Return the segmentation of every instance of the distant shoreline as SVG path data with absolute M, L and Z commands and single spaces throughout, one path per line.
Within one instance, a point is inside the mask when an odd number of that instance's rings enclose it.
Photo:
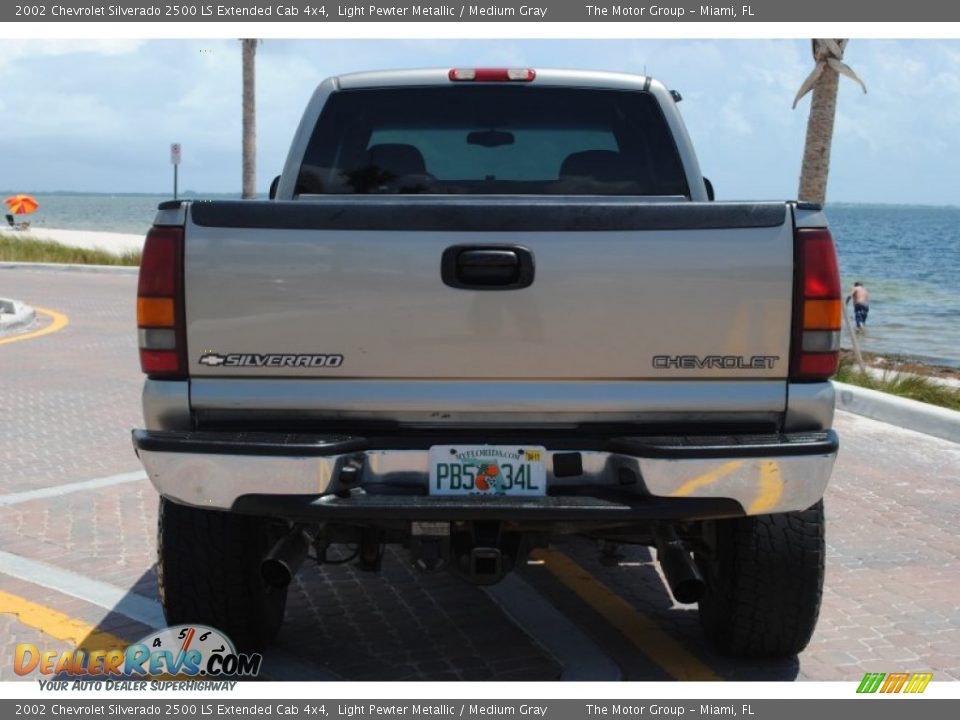
M 17 194 L 25 194 L 33 196 L 62 197 L 126 197 L 143 198 L 160 197 L 173 200 L 171 192 L 100 192 L 78 191 L 6 191 L 0 190 L 0 194 L 12 195 Z M 178 199 L 187 200 L 212 197 L 241 199 L 241 193 L 210 192 L 210 193 L 191 191 L 178 193 Z M 266 197 L 269 191 L 265 190 L 260 194 Z
M 40 196 L 51 197 L 107 197 L 156 198 L 173 199 L 171 192 L 100 192 L 78 191 L 4 191 L 0 190 L 0 194 L 12 195 L 17 194 L 26 194 L 36 197 Z M 188 200 L 213 197 L 238 199 L 242 197 L 241 193 L 184 191 L 178 193 L 178 200 Z M 266 198 L 268 194 L 268 189 L 257 193 L 258 197 Z
M 173 200 L 171 193 L 162 191 L 154 192 L 144 192 L 102 191 L 98 192 L 82 191 L 0 190 L 0 194 L 9 195 L 20 193 L 37 196 L 60 197 L 139 197 L 143 198 L 156 197 Z M 926 204 L 837 201 L 828 201 L 824 208 L 881 208 L 885 209 L 960 210 L 960 204 L 948 204 L 944 205 Z M 205 192 L 188 190 L 179 193 L 177 199 L 186 200 L 209 198 L 241 199 L 241 192 Z M 268 188 L 258 192 L 256 199 L 268 199 Z M 778 202 L 780 198 L 770 198 L 766 200 L 751 198 L 750 202 Z M 743 201 L 735 198 L 723 198 L 719 202 L 738 202 Z

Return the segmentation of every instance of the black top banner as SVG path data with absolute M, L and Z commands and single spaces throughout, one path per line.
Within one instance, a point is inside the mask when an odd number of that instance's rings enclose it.
M 228 0 L 221 2 L 182 0 L 172 4 L 139 0 L 62 0 L 55 2 L 40 1 L 1 5 L 0 22 L 252 22 L 576 22 L 588 21 L 645 23 L 684 22 L 734 23 L 739 22 L 940 22 L 960 20 L 960 4 L 933 0 L 844 0 L 806 0 L 798 3 L 785 0 L 749 0 L 747 4 L 706 4 L 666 1 L 662 3 L 567 0 L 533 0 L 529 4 L 514 2 L 411 2 L 403 0 L 367 0 L 355 3 L 329 2 L 322 0 Z

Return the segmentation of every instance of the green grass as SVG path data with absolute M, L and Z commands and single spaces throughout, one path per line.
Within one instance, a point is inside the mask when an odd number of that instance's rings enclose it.
M 72 247 L 54 241 L 18 237 L 0 234 L 0 261 L 39 262 L 50 263 L 139 266 L 141 253 L 137 251 L 128 251 L 118 255 L 103 250 Z
M 856 385 L 947 408 L 953 410 L 960 411 L 960 388 L 950 387 L 937 384 L 922 376 L 899 374 L 895 372 L 888 372 L 882 379 L 862 374 L 854 361 L 845 357 L 841 362 L 834 379 L 840 382 Z

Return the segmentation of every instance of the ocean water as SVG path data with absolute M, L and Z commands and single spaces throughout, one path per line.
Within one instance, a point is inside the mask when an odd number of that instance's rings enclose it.
M 41 206 L 29 219 L 34 229 L 41 229 L 45 226 L 52 228 L 82 230 L 98 230 L 121 233 L 146 234 L 152 224 L 159 203 L 171 199 L 171 195 L 107 194 L 84 195 L 76 194 L 53 194 L 31 193 Z M 208 199 L 239 199 L 239 195 L 221 195 L 211 194 L 199 196 Z
M 872 295 L 866 332 L 859 337 L 863 350 L 901 355 L 960 368 L 960 208 L 847 205 L 832 205 L 825 209 L 836 242 L 844 291 L 849 293 L 855 281 L 861 281 Z M 844 333 L 844 346 L 849 346 L 849 338 Z
M 896 354 L 960 368 L 960 208 L 829 204 L 826 211 L 837 245 L 844 291 L 849 292 L 854 281 L 862 281 L 872 295 L 867 332 L 860 337 L 863 350 Z M 35 228 L 47 227 L 145 234 L 154 218 L 157 204 L 170 196 L 132 195 L 38 195 L 41 207 L 31 219 Z M 239 197 L 235 195 L 202 195 L 206 198 L 222 199 Z M 844 333 L 844 345 L 849 347 L 849 340 Z

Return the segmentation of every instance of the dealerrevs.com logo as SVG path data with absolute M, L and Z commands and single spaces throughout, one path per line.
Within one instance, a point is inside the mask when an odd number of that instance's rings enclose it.
M 33 644 L 20 644 L 15 647 L 14 668 L 17 675 L 23 676 L 35 672 L 45 676 L 54 676 L 59 680 L 112 680 L 118 678 L 147 679 L 161 677 L 171 677 L 179 679 L 253 677 L 260 673 L 262 655 L 238 653 L 230 639 L 218 630 L 204 625 L 178 625 L 158 631 L 125 648 L 76 649 L 69 651 L 43 651 Z M 160 683 L 155 689 L 162 689 Z
M 857 693 L 883 693 L 887 694 L 898 693 L 918 694 L 923 693 L 933 676 L 933 673 L 913 673 L 902 672 L 898 673 L 866 673 L 857 689 Z

